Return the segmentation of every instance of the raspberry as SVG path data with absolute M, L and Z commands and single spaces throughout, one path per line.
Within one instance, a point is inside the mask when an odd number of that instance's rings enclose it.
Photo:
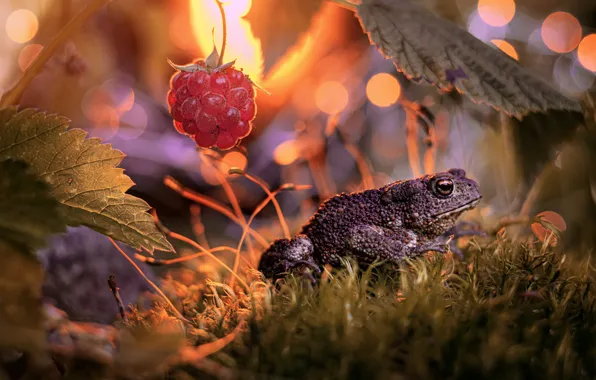
M 214 130 L 210 132 L 201 132 L 199 131 L 194 137 L 194 139 L 196 143 L 199 147 L 205 148 L 209 148 L 216 144 L 216 143 L 218 139 L 218 134 L 217 130 Z
M 232 136 L 238 139 L 241 139 L 249 135 L 251 131 L 252 127 L 250 122 L 246 122 L 242 120 L 240 120 L 236 125 L 230 128 L 228 128 L 228 130 Z
M 177 131 L 181 134 L 186 134 L 186 131 L 184 130 L 182 122 L 178 121 L 175 120 L 173 123 Z
M 241 87 L 245 88 L 247 90 L 249 98 L 254 99 L 256 94 L 255 95 L 255 90 L 253 85 L 251 81 L 247 78 L 244 78 Z
M 229 105 L 233 106 L 237 108 L 241 108 L 246 102 L 248 98 L 248 92 L 245 88 L 241 87 L 237 87 L 239 88 L 234 88 L 229 91 L 226 98 Z
M 217 117 L 206 113 L 202 110 L 197 116 L 195 121 L 197 125 L 199 131 L 205 132 L 209 132 L 217 128 L 219 121 Z
M 211 91 L 225 95 L 230 89 L 230 83 L 228 78 L 225 74 L 221 73 L 216 73 L 211 76 Z
M 198 99 L 190 97 L 183 101 L 180 107 L 180 111 L 182 116 L 185 120 L 194 120 L 197 116 L 201 109 L 201 104 Z
M 171 108 L 170 112 L 174 120 L 182 122 L 184 119 L 181 113 L 180 108 L 181 105 L 177 103 Z
M 171 88 L 175 90 L 183 86 L 187 83 L 190 73 L 186 72 L 178 72 L 178 73 L 172 76 L 170 83 Z
M 178 71 L 171 77 L 170 86 L 167 96 L 168 109 L 174 120 L 174 127 L 179 133 L 187 135 L 193 138 L 198 147 L 207 148 L 217 147 L 222 150 L 229 150 L 238 144 L 240 140 L 248 136 L 253 128 L 252 121 L 256 117 L 255 89 L 251 80 L 240 70 L 235 69 L 232 62 L 214 68 L 216 60 L 210 56 L 206 61 L 201 59 L 194 60 L 192 64 L 181 66 L 172 64 Z
M 232 87 L 240 87 L 242 84 L 244 80 L 244 74 L 240 71 L 232 68 L 228 70 L 226 74 Z
M 256 106 L 253 100 L 251 99 L 247 99 L 243 107 L 240 108 L 241 118 L 242 120 L 251 121 L 253 120 L 256 114 Z
M 235 146 L 238 140 L 238 139 L 232 136 L 228 131 L 222 130 L 219 134 L 216 141 L 215 145 L 220 149 L 225 150 L 230 149 Z
M 177 89 L 177 90 L 175 93 L 176 102 L 180 104 L 189 97 L 191 96 L 186 85 Z
M 185 132 L 186 133 L 190 135 L 194 135 L 199 132 L 197 125 L 194 121 L 185 121 L 182 125 L 182 127 Z
M 188 80 L 187 86 L 189 91 L 192 96 L 201 96 L 206 92 L 210 90 L 210 84 L 211 78 L 209 74 L 203 71 L 197 71 L 199 72 L 192 73 Z
M 203 110 L 207 113 L 215 116 L 224 110 L 226 106 L 226 100 L 223 95 L 217 93 L 211 92 L 207 92 L 201 97 L 201 102 L 203 106 Z
M 170 108 L 174 106 L 176 103 L 176 98 L 175 93 L 173 90 L 169 90 L 171 91 L 168 91 L 167 98 L 168 105 Z
M 241 114 L 239 110 L 234 107 L 229 106 L 220 114 L 221 126 L 224 129 L 228 129 L 235 126 L 239 122 L 241 118 Z

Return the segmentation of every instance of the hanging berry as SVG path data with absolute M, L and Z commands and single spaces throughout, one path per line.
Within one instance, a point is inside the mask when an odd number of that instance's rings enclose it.
M 252 122 L 256 115 L 255 95 L 254 84 L 241 70 L 237 70 L 232 62 L 219 66 L 210 66 L 210 62 L 215 60 L 213 56 L 215 52 L 205 61 L 184 66 L 172 65 L 177 71 L 172 77 L 167 98 L 170 113 L 174 120 L 174 126 L 178 132 L 191 136 L 196 142 L 199 147 L 209 148 L 214 147 L 223 150 L 231 149 L 238 144 L 241 139 L 249 135 L 253 127 Z
M 226 41 L 226 32 L 225 17 L 221 3 L 216 1 L 222 13 L 223 25 L 223 40 L 221 57 L 215 47 L 210 55 L 205 60 L 199 59 L 188 65 L 177 65 L 168 61 L 171 66 L 177 70 L 170 80 L 170 89 L 167 95 L 169 111 L 174 121 L 174 127 L 180 133 L 190 136 L 196 143 L 198 147 L 207 148 L 215 147 L 222 150 L 229 150 L 250 134 L 257 111 L 255 100 L 256 96 L 255 87 L 260 88 L 251 81 L 250 77 L 234 67 L 235 61 L 222 64 L 222 60 Z

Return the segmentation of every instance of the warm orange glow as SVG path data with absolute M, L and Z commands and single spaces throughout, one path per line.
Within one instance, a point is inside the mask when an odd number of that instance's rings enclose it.
M 197 44 L 194 38 L 189 38 L 189 34 L 192 33 L 191 26 L 188 20 L 188 15 L 184 12 L 179 12 L 172 19 L 168 28 L 169 36 L 174 45 L 180 49 L 195 53 L 194 52 L 197 50 Z
M 387 107 L 397 102 L 398 99 L 401 93 L 401 86 L 395 77 L 387 73 L 380 73 L 371 77 L 366 86 L 366 93 L 370 102 L 380 107 Z
M 580 43 L 578 49 L 578 58 L 581 64 L 588 70 L 592 71 L 596 71 L 596 34 L 591 34 L 584 37 Z
M 486 24 L 497 27 L 503 26 L 509 23 L 515 15 L 516 7 L 514 0 L 478 0 L 478 13 L 481 18 Z
M 318 108 L 322 111 L 328 114 L 336 114 L 342 111 L 347 106 L 348 100 L 348 93 L 345 87 L 340 82 L 329 81 L 321 84 L 317 89 L 315 95 L 315 101 Z
M 547 17 L 542 24 L 541 33 L 542 38 L 547 47 L 553 51 L 559 53 L 566 53 L 575 49 L 580 42 L 582 35 L 581 25 L 575 17 L 569 13 L 565 12 L 554 12 Z
M 496 39 L 494 39 L 490 41 L 501 50 L 508 55 L 514 59 L 517 60 L 519 59 L 518 54 L 515 48 L 508 42 L 504 40 Z
M 252 4 L 252 0 L 230 0 L 225 2 L 224 7 L 226 13 L 227 35 L 227 43 L 224 55 L 224 63 L 237 59 L 237 67 L 242 68 L 244 72 L 257 81 L 261 79 L 262 67 L 262 61 L 260 43 L 252 34 L 248 21 L 242 18 L 248 11 Z M 221 15 L 218 8 L 214 1 L 203 1 L 189 0 L 192 30 L 201 50 L 208 55 L 213 49 L 212 31 L 215 27 L 215 42 L 218 52 L 221 47 L 222 35 Z
M 29 44 L 24 47 L 20 52 L 18 58 L 18 65 L 21 71 L 25 71 L 37 57 L 42 50 L 44 45 L 36 44 Z
M 300 72 L 299 68 L 308 62 L 307 54 L 315 49 L 315 38 L 310 34 L 305 35 L 298 44 L 290 49 L 284 57 L 270 71 L 264 79 L 263 74 L 263 61 L 260 41 L 254 37 L 247 20 L 243 18 L 248 12 L 252 4 L 252 0 L 231 0 L 224 2 L 224 8 L 226 13 L 228 32 L 227 43 L 224 61 L 230 61 L 237 58 L 236 67 L 242 68 L 245 73 L 250 75 L 252 79 L 272 92 L 287 85 Z M 213 1 L 203 1 L 189 0 L 191 26 L 194 37 L 204 55 L 208 55 L 213 49 L 212 29 L 215 28 L 215 37 L 217 49 L 220 49 L 222 36 L 220 11 Z M 180 36 L 172 36 L 172 40 L 180 46 L 179 39 L 188 37 L 182 32 Z M 177 28 L 171 29 L 170 33 L 179 33 Z M 267 100 L 275 102 L 277 98 L 273 97 Z M 318 30 L 314 30 L 311 34 L 316 34 Z
M 274 161 L 278 164 L 284 166 L 289 165 L 295 161 L 299 156 L 299 150 L 295 140 L 289 140 L 282 143 L 275 148 L 273 154 Z
M 12 12 L 8 17 L 6 21 L 6 32 L 9 38 L 15 42 L 20 43 L 25 43 L 31 40 L 36 34 L 38 30 L 38 20 L 36 16 L 32 11 L 25 9 L 19 9 Z
M 232 168 L 237 168 L 241 170 L 245 169 L 247 165 L 247 159 L 243 153 L 239 152 L 228 152 L 222 159 L 221 168 L 223 173 L 227 175 L 228 171 Z

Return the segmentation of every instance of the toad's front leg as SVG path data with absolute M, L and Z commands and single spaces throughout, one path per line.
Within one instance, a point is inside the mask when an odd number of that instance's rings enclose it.
M 277 279 L 282 277 L 287 274 L 298 271 L 313 283 L 317 281 L 314 278 L 306 269 L 312 269 L 316 274 L 320 274 L 321 270 L 313 258 L 314 247 L 311 240 L 305 235 L 298 235 L 291 239 L 277 239 L 262 255 L 259 263 L 258 270 L 262 272 L 266 278 Z

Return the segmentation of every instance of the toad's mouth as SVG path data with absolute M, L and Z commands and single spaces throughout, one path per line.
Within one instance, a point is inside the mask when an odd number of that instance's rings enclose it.
M 433 215 L 433 218 L 443 218 L 448 217 L 454 214 L 460 213 L 464 211 L 472 209 L 477 206 L 480 201 L 482 197 L 483 196 L 479 196 L 479 197 L 463 205 L 453 209 L 440 213 Z

